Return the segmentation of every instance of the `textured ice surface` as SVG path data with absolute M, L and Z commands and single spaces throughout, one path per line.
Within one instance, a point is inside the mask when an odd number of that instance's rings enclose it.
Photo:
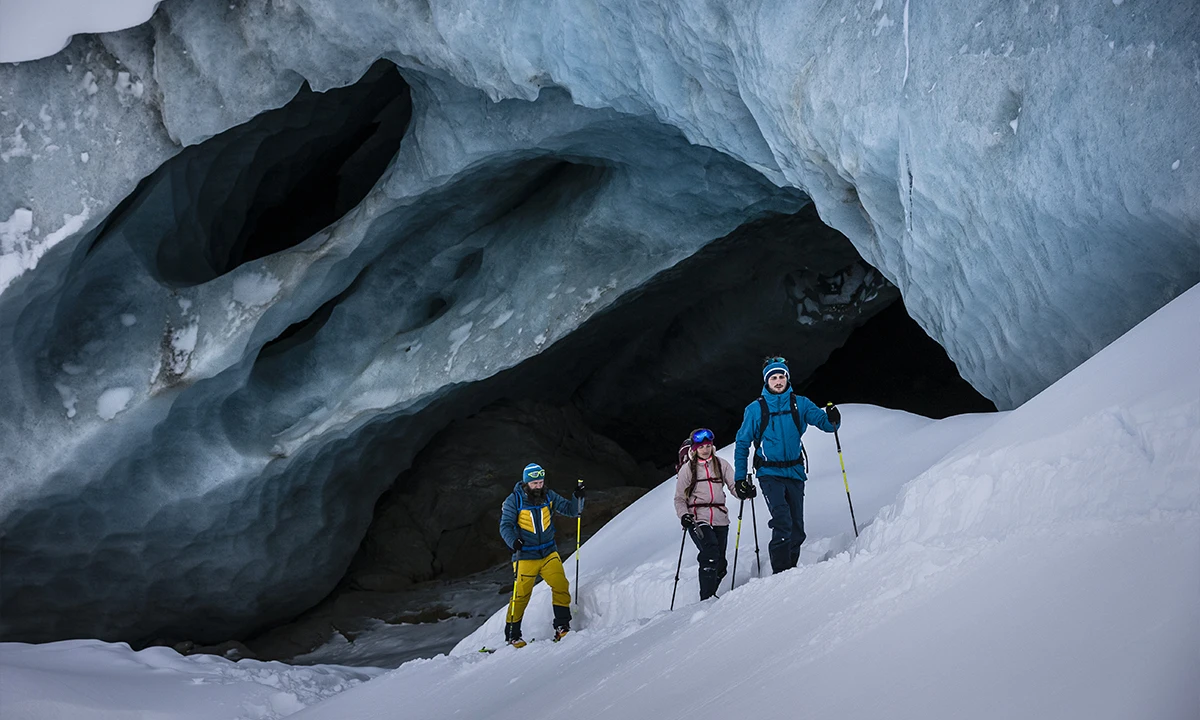
M 8 637 L 30 639 L 77 636 L 222 639 L 295 614 L 322 598 L 339 578 L 367 527 L 375 500 L 436 429 L 411 422 L 416 412 L 431 411 L 429 423 L 470 410 L 456 391 L 537 355 L 617 299 L 713 240 L 764 214 L 799 212 L 806 199 L 716 151 L 690 144 L 675 130 L 652 119 L 578 107 L 561 90 L 547 89 L 539 100 L 493 103 L 458 83 L 414 77 L 411 130 L 389 170 L 363 201 L 334 224 L 292 248 L 236 265 L 214 264 L 197 283 L 178 273 L 179 242 L 201 242 L 205 235 L 154 231 L 173 218 L 194 218 L 198 200 L 183 190 L 204 177 L 195 158 L 147 182 L 132 201 L 76 249 L 59 243 L 0 297 L 1 361 L 0 394 L 15 399 L 0 414 L 0 445 L 10 474 L 0 496 L 0 526 L 5 534 L 3 631 Z
M 12 636 L 120 635 L 137 628 L 218 635 L 302 608 L 329 588 L 353 549 L 327 540 L 359 537 L 391 463 L 425 438 L 403 418 L 454 399 L 454 390 L 535 355 L 651 276 L 755 216 L 796 210 L 806 195 L 904 295 L 908 311 L 944 346 L 970 382 L 1004 408 L 1024 401 L 1200 278 L 1200 10 L 1191 2 L 999 5 L 973 0 L 948 9 L 893 0 L 865 0 L 838 9 L 816 2 L 761 2 L 733 9 L 711 2 L 396 3 L 300 1 L 285 4 L 165 2 L 147 27 L 77 41 L 51 59 L 0 67 L 0 216 L 6 224 L 5 266 L 22 271 L 0 296 L 0 446 L 9 480 L 0 492 L 0 522 L 6 534 L 3 619 Z M 414 112 L 408 138 L 374 192 L 332 226 L 291 248 L 189 284 L 160 273 L 181 218 L 166 200 L 195 203 L 182 173 L 145 207 L 168 218 L 148 254 L 149 226 L 99 225 L 140 179 L 174 153 L 290 100 L 306 80 L 317 91 L 353 83 L 381 56 L 397 64 L 412 87 Z M 102 395 L 123 387 L 132 394 L 110 421 L 97 413 Z M 209 607 L 208 625 L 173 626 L 176 607 Z M 100 594 L 87 614 L 54 607 L 87 589 Z M 147 539 L 135 552 L 122 538 Z M 82 232 L 56 237 L 74 221 Z
M 411 70 L 451 77 L 492 97 L 533 100 L 544 87 L 563 87 L 576 104 L 652 116 L 680 129 L 689 141 L 718 149 L 780 183 L 805 189 L 826 221 L 849 236 L 865 257 L 900 287 L 910 313 L 946 348 L 970 382 L 1004 408 L 1028 398 L 1200 278 L 1200 132 L 1192 119 L 1200 113 L 1200 11 L 1194 3 L 1160 2 L 1079 7 L 1026 3 L 1009 8 L 978 0 L 957 5 L 953 11 L 894 0 L 853 3 L 835 12 L 818 2 L 761 2 L 735 11 L 719 3 L 572 2 L 504 4 L 445 2 L 398 8 L 390 2 L 337 3 L 305 0 L 284 5 L 167 2 L 148 26 L 103 38 L 134 72 L 130 81 L 152 83 L 158 115 L 131 118 L 122 162 L 162 157 L 161 130 L 187 145 L 288 100 L 305 78 L 317 89 L 348 84 L 381 55 Z M 40 105 L 54 97 L 40 87 L 18 95 L 0 133 L 38 142 L 34 126 Z M 39 227 L 81 207 L 72 188 L 63 194 L 69 208 L 35 213 Z M 0 70 L 6 80 L 51 74 L 36 63 Z M 115 94 L 125 83 L 100 74 L 100 97 Z M 96 132 L 86 127 L 69 135 L 76 146 Z M 79 169 L 55 166 L 53 177 L 74 178 Z M 0 203 L 18 204 L 11 192 L 0 192 Z M 114 199 L 95 203 L 101 213 Z

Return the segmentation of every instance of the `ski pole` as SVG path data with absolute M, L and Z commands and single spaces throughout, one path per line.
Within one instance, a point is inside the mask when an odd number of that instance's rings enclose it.
M 514 553 L 513 558 L 514 573 L 513 588 L 512 594 L 510 600 L 509 610 L 507 622 L 511 623 L 515 621 L 513 617 L 515 610 L 515 604 L 519 572 L 519 564 L 518 553 Z
M 835 429 L 834 434 L 846 492 L 856 539 L 859 534 L 853 508 L 845 467 L 843 455 L 838 433 Z M 833 407 L 833 403 L 827 403 L 826 409 Z
M 576 564 L 575 583 L 575 599 L 576 607 L 579 608 L 579 553 L 581 545 L 581 524 L 582 508 L 580 508 L 580 513 L 577 517 L 577 547 L 575 555 Z M 582 479 L 577 479 L 577 488 L 583 485 Z
M 755 496 L 751 496 L 752 519 L 755 541 L 755 551 L 757 571 L 759 577 L 761 577 L 761 563 L 759 547 L 759 539 L 757 534 L 757 530 L 755 506 Z
M 682 537 L 678 563 L 677 564 L 677 571 L 675 577 L 670 609 L 672 612 L 676 596 L 677 588 L 680 576 L 683 553 L 688 531 L 684 528 Z
M 738 550 L 740 543 L 740 533 L 745 501 L 742 497 L 739 507 L 738 524 L 735 539 L 735 554 L 733 566 L 731 573 L 731 590 L 735 587 L 736 577 L 736 571 L 738 556 Z

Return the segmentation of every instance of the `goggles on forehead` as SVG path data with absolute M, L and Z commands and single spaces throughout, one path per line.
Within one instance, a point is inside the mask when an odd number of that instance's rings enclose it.
M 694 431 L 691 436 L 692 445 L 698 445 L 708 443 L 713 443 L 715 439 L 714 433 L 710 430 L 705 428 Z
M 533 471 L 526 473 L 526 476 L 531 479 L 543 479 L 545 476 L 545 472 L 544 468 L 539 470 Z
M 762 365 L 763 369 L 764 369 L 769 365 L 773 363 L 782 363 L 786 364 L 787 362 L 785 358 L 780 356 L 774 356 L 770 357 L 764 358 Z

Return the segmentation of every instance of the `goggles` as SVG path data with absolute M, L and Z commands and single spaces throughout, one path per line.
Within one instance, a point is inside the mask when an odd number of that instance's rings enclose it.
M 537 479 L 544 479 L 545 475 L 545 470 L 541 469 L 539 470 L 533 471 L 526 473 L 526 477 L 532 480 Z
M 767 357 L 763 359 L 762 368 L 765 369 L 769 365 L 773 363 L 780 363 L 787 364 L 786 358 L 779 356 L 773 356 L 771 357 Z
M 691 440 L 693 445 L 710 444 L 715 441 L 714 433 L 708 429 L 698 429 L 692 433 Z

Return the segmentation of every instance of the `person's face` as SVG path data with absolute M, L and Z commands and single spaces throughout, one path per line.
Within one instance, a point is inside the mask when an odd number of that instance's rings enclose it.
M 544 488 L 545 483 L 544 479 L 538 479 L 536 480 L 532 480 L 527 483 L 527 487 L 533 490 L 540 490 Z
M 787 377 L 784 373 L 778 372 L 770 375 L 767 380 L 768 389 L 773 393 L 781 393 L 786 387 L 788 382 Z
M 708 460 L 713 454 L 714 446 L 709 443 L 705 443 L 698 446 L 696 450 L 698 457 L 704 460 Z

